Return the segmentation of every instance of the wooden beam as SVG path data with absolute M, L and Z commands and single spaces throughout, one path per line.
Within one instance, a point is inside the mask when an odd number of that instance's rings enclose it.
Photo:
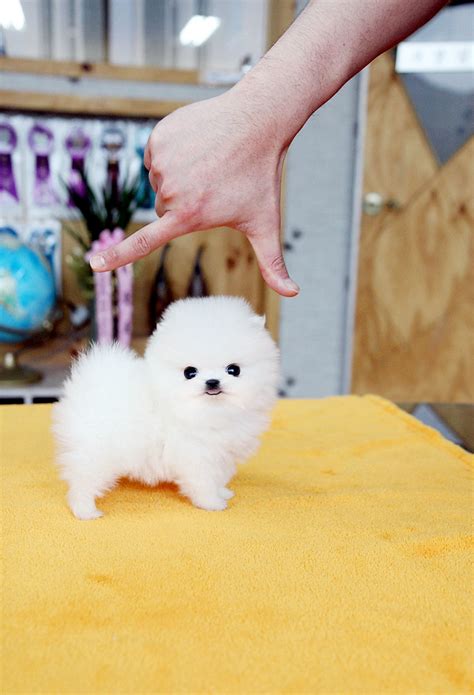
M 81 96 L 66 94 L 57 94 L 42 92 L 21 92 L 13 90 L 0 90 L 0 108 L 9 110 L 28 111 L 33 111 L 94 116 L 115 116 L 137 118 L 157 118 L 165 116 L 184 105 L 187 102 L 159 101 L 102 96 L 104 97 Z
M 296 0 L 269 0 L 268 9 L 267 49 L 269 48 L 278 40 L 291 24 L 295 18 L 296 14 Z
M 124 66 L 105 63 L 83 63 L 68 61 L 62 61 L 5 57 L 0 57 L 0 71 L 7 72 L 62 76 L 74 79 L 88 78 L 153 82 L 159 82 L 183 84 L 199 84 L 199 73 L 195 70 L 168 69 L 144 66 Z

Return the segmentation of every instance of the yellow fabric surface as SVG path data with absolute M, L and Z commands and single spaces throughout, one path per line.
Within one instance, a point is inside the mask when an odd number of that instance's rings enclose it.
M 107 516 L 89 523 L 75 520 L 65 505 L 65 489 L 53 466 L 49 406 L 4 406 L 0 408 L 3 510 L 3 693 L 472 693 L 473 583 L 472 457 L 383 400 L 373 397 L 346 397 L 314 401 L 280 401 L 260 453 L 240 470 L 232 486 L 237 494 L 227 511 L 211 513 L 195 509 L 170 487 L 151 489 L 126 482 L 98 503 Z

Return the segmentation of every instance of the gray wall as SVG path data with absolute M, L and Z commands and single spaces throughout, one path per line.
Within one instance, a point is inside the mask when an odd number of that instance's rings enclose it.
M 301 293 L 296 299 L 283 299 L 281 306 L 281 341 L 284 395 L 295 397 L 325 396 L 347 391 L 349 380 L 359 219 L 361 140 L 359 122 L 364 108 L 365 78 L 358 76 L 352 80 L 311 118 L 293 142 L 287 160 L 286 218 L 285 223 L 286 259 L 291 275 L 301 286 Z

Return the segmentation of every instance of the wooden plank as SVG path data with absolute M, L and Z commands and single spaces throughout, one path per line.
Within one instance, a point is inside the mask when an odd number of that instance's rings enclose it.
M 191 277 L 198 247 L 203 244 L 205 248 L 202 258 L 202 267 L 210 294 L 220 294 L 244 296 L 259 314 L 269 313 L 274 321 L 272 308 L 268 313 L 265 304 L 265 287 L 252 248 L 243 234 L 235 230 L 222 228 L 216 230 L 196 232 L 173 240 L 167 259 L 167 269 L 173 295 L 176 299 L 184 297 Z M 134 304 L 134 336 L 148 335 L 148 300 L 162 250 L 158 250 L 138 262 L 135 269 Z M 63 234 L 63 288 L 64 296 L 74 302 L 83 302 L 75 277 L 65 261 L 75 244 L 67 234 Z M 130 232 L 137 230 L 141 225 L 135 223 L 129 226 Z
M 171 287 L 175 298 L 184 297 L 191 278 L 195 259 L 199 246 L 203 245 L 202 268 L 210 294 L 235 295 L 245 297 L 257 312 L 263 314 L 265 310 L 263 299 L 263 283 L 252 248 L 243 234 L 233 229 L 219 228 L 214 230 L 198 232 L 173 239 L 167 260 Z M 137 330 L 142 329 L 143 323 L 138 313 L 137 318 Z
M 42 92 L 23 92 L 12 90 L 0 90 L 0 108 L 9 110 L 28 111 L 37 111 L 51 113 L 58 113 L 95 116 L 110 116 L 156 118 L 162 117 L 183 106 L 186 102 L 168 101 L 158 101 L 104 96 L 100 97 L 71 95 L 67 94 L 57 94 Z
M 363 195 L 369 192 L 377 192 L 388 198 L 394 198 L 403 206 L 407 205 L 412 197 L 437 173 L 438 166 L 424 134 L 421 130 L 410 102 L 395 72 L 392 56 L 388 52 L 371 63 L 370 70 L 364 161 Z M 361 220 L 355 325 L 352 388 L 357 392 L 364 392 L 372 388 L 371 382 L 366 383 L 367 373 L 366 359 L 368 346 L 374 349 L 378 338 L 371 319 L 371 310 L 374 290 L 370 282 L 375 261 L 374 248 L 386 225 L 391 223 L 401 212 L 386 209 L 374 217 L 363 214 Z M 411 400 L 410 393 L 401 399 Z
M 263 312 L 266 318 L 266 326 L 273 338 L 277 343 L 279 342 L 280 326 L 280 315 L 281 297 L 273 290 L 265 284 L 263 288 Z
M 378 237 L 373 240 L 370 264 L 361 265 L 360 276 L 364 278 L 364 290 L 359 295 L 357 345 L 354 361 L 353 390 L 358 393 L 370 390 L 397 401 L 436 402 L 469 402 L 474 400 L 474 236 L 472 232 L 474 221 L 474 169 L 474 138 L 471 138 L 392 222 L 385 225 Z
M 376 59 L 370 66 L 364 162 L 363 196 L 369 192 L 377 192 L 388 198 L 394 198 L 406 207 L 413 196 L 435 176 L 438 166 L 427 140 L 419 125 L 410 101 L 395 72 L 392 54 L 388 52 Z M 358 394 L 375 390 L 371 378 L 369 352 L 377 352 L 378 333 L 373 321 L 373 305 L 376 300 L 372 278 L 377 257 L 374 251 L 386 225 L 391 223 L 402 213 L 386 209 L 374 217 L 362 214 L 359 255 L 352 378 L 352 390 Z M 409 392 L 397 400 L 415 401 Z M 387 396 L 379 377 L 378 383 L 379 393 Z
M 36 75 L 48 75 L 63 76 L 75 79 L 86 78 L 96 78 L 114 80 L 124 80 L 144 82 L 187 84 L 199 84 L 199 72 L 194 70 L 169 69 L 145 66 L 126 66 L 107 63 L 96 63 L 34 59 L 6 57 L 0 57 L 0 71 L 9 72 L 30 73 Z
M 365 143 L 364 194 L 372 191 L 381 193 L 388 198 L 394 198 L 404 206 L 438 170 L 438 164 L 426 137 L 419 124 L 408 96 L 394 71 L 393 60 L 390 54 L 384 54 L 372 63 L 370 70 L 366 139 Z M 364 224 L 373 221 L 381 224 L 394 213 L 387 211 L 374 218 L 364 217 Z
M 292 23 L 296 15 L 296 0 L 269 0 L 268 5 L 267 49 L 269 48 L 279 39 Z

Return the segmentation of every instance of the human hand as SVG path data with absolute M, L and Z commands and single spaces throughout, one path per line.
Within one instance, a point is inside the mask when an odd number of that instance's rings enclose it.
M 198 230 L 226 226 L 237 228 L 248 237 L 255 251 L 263 277 L 270 286 L 284 296 L 294 296 L 299 290 L 288 275 L 282 255 L 280 239 L 280 187 L 283 161 L 288 145 L 310 116 L 339 90 L 342 85 L 379 54 L 397 43 L 427 21 L 446 4 L 447 0 L 419 0 L 415 3 L 399 0 L 377 3 L 372 0 L 348 0 L 342 4 L 329 0 L 310 0 L 291 26 L 262 59 L 240 82 L 223 95 L 179 109 L 158 124 L 150 137 L 145 156 L 145 164 L 150 172 L 150 181 L 156 193 L 156 209 L 161 219 L 148 225 L 115 247 L 90 260 L 94 270 L 110 270 L 139 259 L 173 238 Z
M 295 296 L 300 289 L 289 277 L 283 258 L 280 237 L 280 195 L 282 168 L 287 146 L 283 139 L 277 136 L 278 129 L 269 114 L 259 114 L 235 88 L 220 96 L 183 107 L 159 122 L 151 134 L 145 152 L 144 162 L 149 172 L 150 182 L 156 194 L 156 209 L 159 219 L 149 224 L 114 247 L 91 259 L 92 268 L 97 271 L 111 270 L 139 259 L 174 238 L 199 230 L 225 226 L 237 229 L 245 234 L 253 246 L 262 275 L 269 286 L 283 296 Z

